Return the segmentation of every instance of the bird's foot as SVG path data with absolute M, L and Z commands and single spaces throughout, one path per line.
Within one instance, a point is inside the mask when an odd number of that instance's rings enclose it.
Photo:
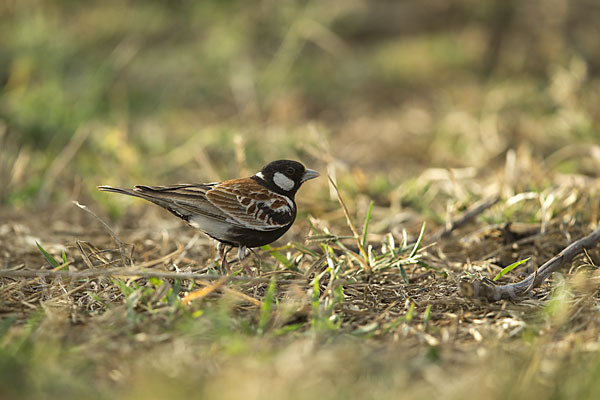
M 240 246 L 238 250 L 238 258 L 242 267 L 250 276 L 254 276 L 254 274 L 252 270 L 249 266 L 246 259 L 246 247 L 244 246 Z

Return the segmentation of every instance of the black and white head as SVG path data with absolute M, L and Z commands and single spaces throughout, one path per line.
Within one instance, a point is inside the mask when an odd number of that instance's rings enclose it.
M 284 194 L 292 198 L 295 194 L 303 182 L 317 177 L 320 175 L 317 171 L 305 168 L 301 163 L 291 160 L 277 160 L 268 164 L 259 172 L 254 176 L 257 179 L 268 188 L 278 193 Z

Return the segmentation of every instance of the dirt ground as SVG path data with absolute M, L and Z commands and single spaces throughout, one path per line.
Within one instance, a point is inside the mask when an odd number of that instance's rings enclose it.
M 500 278 L 497 285 L 519 281 L 576 240 L 590 233 L 593 225 L 578 216 L 597 215 L 598 202 L 589 186 L 579 188 L 571 182 L 570 190 L 560 186 L 553 187 L 550 218 L 542 223 L 491 223 L 518 201 L 539 203 L 539 199 L 512 198 L 490 203 L 460 227 L 444 226 L 431 221 L 414 253 L 421 217 L 415 214 L 379 217 L 390 209 L 374 207 L 367 243 L 368 274 L 357 243 L 352 237 L 340 207 L 333 206 L 326 218 L 307 217 L 269 251 L 259 250 L 250 263 L 258 269 L 253 277 L 242 274 L 226 283 L 215 279 L 221 274 L 213 242 L 158 210 L 140 206 L 114 222 L 104 215 L 98 218 L 73 204 L 32 212 L 3 211 L 0 229 L 2 271 L 50 271 L 55 276 L 2 277 L 1 310 L 4 321 L 10 321 L 6 337 L 23 335 L 23 328 L 34 326 L 30 339 L 57 342 L 68 348 L 74 346 L 96 354 L 91 369 L 102 389 L 140 376 L 140 360 L 155 352 L 160 359 L 180 340 L 195 342 L 180 326 L 200 319 L 224 319 L 225 327 L 201 328 L 210 338 L 242 334 L 245 349 L 254 339 L 269 347 L 279 358 L 308 339 L 312 350 L 303 350 L 316 357 L 333 357 L 336 368 L 342 366 L 346 347 L 354 348 L 346 355 L 360 364 L 381 356 L 374 367 L 397 371 L 399 361 L 408 380 L 422 383 L 411 386 L 410 397 L 446 391 L 449 384 L 456 396 L 468 393 L 505 394 L 506 387 L 488 383 L 475 391 L 461 373 L 453 374 L 453 368 L 471 375 L 483 365 L 490 366 L 482 379 L 501 365 L 519 360 L 519 369 L 505 372 L 505 379 L 528 379 L 529 385 L 518 392 L 523 395 L 539 385 L 551 393 L 553 386 L 548 382 L 574 355 L 585 358 L 596 351 L 600 278 L 596 267 L 600 253 L 596 247 L 581 253 L 541 285 L 520 298 L 491 302 L 473 297 L 465 287 L 483 277 L 491 279 L 516 260 L 531 259 Z M 202 360 L 229 371 L 228 362 L 241 363 L 251 376 L 257 373 L 248 363 L 248 349 L 239 354 Z M 36 245 L 37 241 L 61 264 L 57 267 L 50 265 Z M 412 230 L 404 235 L 395 223 L 399 219 Z M 475 205 L 457 212 L 454 221 L 461 220 Z M 107 221 L 121 244 L 117 243 L 100 219 Z M 310 361 L 297 368 L 317 371 Z M 63 250 L 69 268 L 61 268 Z M 206 336 L 192 346 L 206 346 Z M 282 380 L 280 390 L 293 383 Z M 192 277 L 173 279 L 182 272 Z M 205 394 L 217 389 L 208 384 Z M 395 362 L 387 359 L 393 354 L 399 357 Z M 175 372 L 177 378 L 187 373 Z

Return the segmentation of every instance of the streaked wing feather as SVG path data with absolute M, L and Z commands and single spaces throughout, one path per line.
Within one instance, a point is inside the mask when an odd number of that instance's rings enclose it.
M 263 231 L 275 230 L 286 226 L 292 222 L 295 216 L 292 210 L 293 204 L 287 197 L 274 193 L 250 179 L 235 179 L 216 185 L 206 192 L 206 197 L 212 204 L 231 217 L 232 222 L 243 227 Z

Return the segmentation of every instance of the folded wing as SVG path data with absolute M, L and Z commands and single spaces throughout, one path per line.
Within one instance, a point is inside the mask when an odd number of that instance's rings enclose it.
M 269 231 L 282 228 L 292 223 L 295 217 L 293 202 L 285 196 L 274 193 L 250 179 L 237 179 L 223 182 L 212 187 L 206 193 L 206 197 L 210 203 L 229 216 L 235 224 L 246 228 L 263 231 Z

